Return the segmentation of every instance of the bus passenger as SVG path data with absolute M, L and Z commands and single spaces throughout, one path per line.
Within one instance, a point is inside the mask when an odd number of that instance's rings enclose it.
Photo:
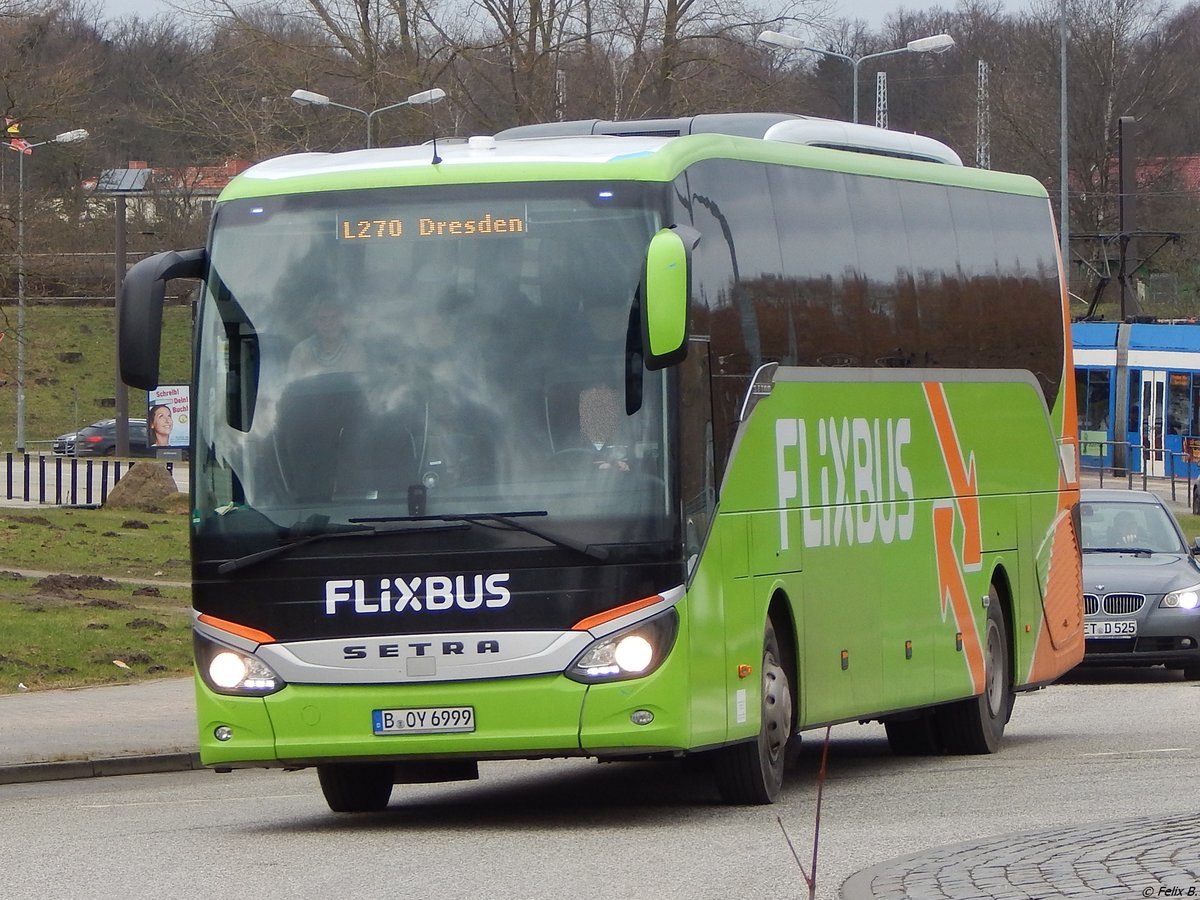
M 345 321 L 344 306 L 340 301 L 314 301 L 315 308 L 311 317 L 314 327 L 314 333 L 297 344 L 289 355 L 288 376 L 292 379 L 334 372 L 358 372 L 364 369 L 361 347 L 356 346 Z

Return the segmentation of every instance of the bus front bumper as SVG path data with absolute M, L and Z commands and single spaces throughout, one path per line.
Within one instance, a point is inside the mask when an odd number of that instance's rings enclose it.
M 565 756 L 614 756 L 683 751 L 688 743 L 687 701 L 681 678 L 672 676 L 670 659 L 660 670 L 642 679 L 584 686 L 559 675 L 419 685 L 290 685 L 267 697 L 233 697 L 212 692 L 197 675 L 196 691 L 201 761 L 213 767 L 294 767 L 359 760 L 508 759 Z M 375 735 L 372 722 L 376 710 L 445 709 L 471 707 L 474 731 Z

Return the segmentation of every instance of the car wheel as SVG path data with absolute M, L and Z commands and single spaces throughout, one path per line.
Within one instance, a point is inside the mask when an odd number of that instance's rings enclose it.
M 1183 676 L 1185 680 L 1194 681 L 1200 680 L 1200 663 L 1197 664 L 1185 665 L 1182 669 Z

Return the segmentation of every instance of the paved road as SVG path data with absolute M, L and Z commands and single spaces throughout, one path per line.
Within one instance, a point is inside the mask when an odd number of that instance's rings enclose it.
M 1081 674 L 1061 685 L 1020 698 L 1003 752 L 991 757 L 897 758 L 890 755 L 879 726 L 835 727 L 824 799 L 817 896 L 825 900 L 1103 897 L 1200 896 L 1200 803 L 1191 790 L 1200 750 L 1194 717 L 1200 686 L 1162 669 Z M 460 897 L 477 887 L 498 898 L 553 897 L 602 884 L 613 899 L 651 896 L 718 898 L 804 897 L 801 876 L 785 845 L 781 823 L 806 865 L 810 856 L 820 735 L 811 735 L 778 804 L 768 808 L 723 808 L 709 782 L 678 767 L 600 766 L 582 761 L 487 763 L 480 783 L 398 787 L 386 816 L 346 819 L 325 813 L 313 774 L 192 772 L 166 781 L 120 780 L 104 789 L 37 791 L 35 784 L 0 786 L 0 819 L 19 821 L 47 802 L 69 811 L 101 794 L 116 819 L 89 821 L 79 840 L 99 843 L 111 827 L 135 827 L 139 840 L 115 852 L 164 854 L 164 867 L 187 866 L 189 849 L 212 839 L 217 855 L 247 853 L 242 837 L 192 819 L 194 809 L 216 809 L 229 800 L 233 817 L 245 814 L 286 842 L 291 822 L 356 858 L 364 872 L 399 839 L 410 853 L 457 873 Z M 0 696 L 0 782 L 190 768 L 195 744 L 189 679 L 116 687 Z M 511 834 L 503 874 L 484 872 L 474 852 L 501 834 Z M 628 832 L 624 853 L 653 845 L 654 874 L 643 865 L 612 868 L 612 842 Z M 568 853 L 574 862 L 522 893 L 522 872 L 544 872 L 549 852 Z M 45 821 L 20 821 L 50 843 L 53 828 L 76 828 L 47 813 Z M 32 866 L 47 864 L 52 850 L 23 845 L 16 852 Z M 322 878 L 321 856 L 293 863 Z

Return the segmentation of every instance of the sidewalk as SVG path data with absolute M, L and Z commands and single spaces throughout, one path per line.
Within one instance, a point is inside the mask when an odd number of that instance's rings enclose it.
M 1097 470 L 1084 470 L 1081 475 L 1081 487 L 1085 489 L 1100 488 L 1122 490 L 1146 490 L 1157 494 L 1175 514 L 1191 514 L 1191 507 L 1189 491 L 1190 486 L 1186 480 L 1176 479 L 1173 486 L 1170 478 L 1147 477 L 1143 488 L 1143 479 L 1140 474 L 1121 476 L 1115 476 L 1106 472 L 1102 473 Z
M 1158 816 L 1001 836 L 976 842 L 934 848 L 859 871 L 842 884 L 841 900 L 905 900 L 966 900 L 971 897 L 992 900 L 1046 900 L 1070 898 L 1194 897 L 1200 895 L 1200 817 L 1194 815 Z
M 136 684 L 0 695 L 0 784 L 123 774 L 134 774 L 199 768 L 192 678 L 180 678 Z

